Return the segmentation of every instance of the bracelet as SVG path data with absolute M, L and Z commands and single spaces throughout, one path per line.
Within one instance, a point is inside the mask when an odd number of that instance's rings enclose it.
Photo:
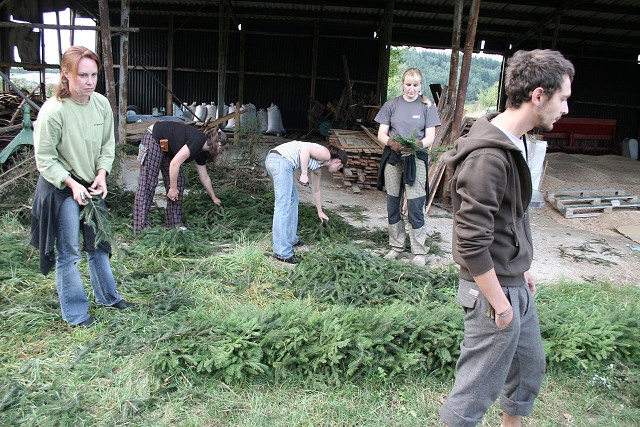
M 504 318 L 511 314 L 513 309 L 511 305 L 508 309 L 501 313 L 496 314 L 497 317 L 500 318 Z

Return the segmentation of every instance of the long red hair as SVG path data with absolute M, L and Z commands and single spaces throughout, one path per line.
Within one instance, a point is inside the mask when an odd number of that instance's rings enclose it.
M 66 71 L 72 76 L 77 76 L 77 72 L 80 61 L 84 58 L 90 59 L 96 62 L 98 69 L 101 67 L 101 62 L 97 55 L 94 52 L 87 48 L 82 46 L 72 46 L 67 49 L 63 55 L 60 67 L 61 73 L 59 81 L 54 92 L 54 96 L 59 100 L 70 97 L 69 82 L 63 73 Z

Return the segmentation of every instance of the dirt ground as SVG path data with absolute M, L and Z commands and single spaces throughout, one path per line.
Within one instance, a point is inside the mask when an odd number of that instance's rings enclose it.
M 612 213 L 605 213 L 589 218 L 567 218 L 546 200 L 544 206 L 530 209 L 535 252 L 532 271 L 538 283 L 549 283 L 564 280 L 600 281 L 607 280 L 617 284 L 638 284 L 637 273 L 640 269 L 640 251 L 634 251 L 629 247 L 640 247 L 640 242 L 635 242 L 617 231 L 616 227 L 624 225 L 640 225 L 640 210 L 636 208 L 614 208 Z M 598 156 L 558 153 L 547 153 L 545 159 L 547 163 L 541 186 L 542 192 L 564 190 L 578 190 L 611 189 L 624 190 L 626 194 L 640 195 L 640 162 L 625 157 L 612 155 Z M 324 207 L 340 215 L 355 226 L 386 229 L 387 221 L 384 192 L 373 189 L 365 189 L 355 192 L 325 171 L 321 190 Z M 429 256 L 430 264 L 451 262 L 451 238 L 452 216 L 448 206 L 439 205 L 437 199 L 428 212 L 427 222 L 430 234 L 439 233 L 442 239 L 440 245 L 446 255 L 439 257 Z M 134 190 L 138 171 L 134 156 L 128 156 L 125 172 L 125 182 Z M 302 202 L 312 203 L 311 189 L 299 187 Z M 275 138 L 265 144 L 258 144 L 265 152 L 284 140 Z M 362 212 L 354 215 L 353 206 L 361 206 Z M 158 205 L 162 204 L 162 190 L 158 189 Z M 379 252 L 382 257 L 389 247 L 381 247 Z
M 616 284 L 638 284 L 636 273 L 640 268 L 640 252 L 631 250 L 627 245 L 634 247 L 640 246 L 640 242 L 634 242 L 616 230 L 617 225 L 640 225 L 640 210 L 633 208 L 614 208 L 612 213 L 605 213 L 589 218 L 567 218 L 546 200 L 544 206 L 530 210 L 535 253 L 532 271 L 538 283 L 550 283 L 565 279 L 570 280 L 597 281 L 606 280 Z M 547 165 L 541 188 L 543 192 L 560 190 L 613 189 L 624 190 L 627 194 L 640 195 L 640 162 L 614 155 L 598 156 L 558 153 L 546 153 Z M 339 214 L 356 226 L 374 228 L 386 228 L 385 193 L 374 189 L 366 189 L 356 193 L 325 173 L 322 189 L 323 206 Z M 430 256 L 430 263 L 451 262 L 451 237 L 452 217 L 448 208 L 437 203 L 429 209 L 427 223 L 431 233 L 439 232 L 442 237 L 441 247 L 447 254 L 442 257 Z M 312 203 L 310 190 L 302 189 L 301 200 Z M 355 215 L 348 209 L 352 206 L 361 206 L 364 210 L 361 215 Z M 379 249 L 381 254 L 386 253 L 387 247 Z

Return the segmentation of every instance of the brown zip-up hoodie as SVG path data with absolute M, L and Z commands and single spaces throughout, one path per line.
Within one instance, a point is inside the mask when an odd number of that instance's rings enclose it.
M 532 195 L 531 173 L 521 152 L 501 130 L 489 122 L 496 114 L 483 116 L 475 122 L 468 134 L 458 139 L 451 150 L 444 154 L 446 165 L 455 172 L 450 184 L 454 215 L 452 245 L 454 261 L 460 265 L 460 278 L 473 282 L 473 278 L 494 268 L 502 286 L 520 286 L 525 283 L 524 274 L 530 268 L 533 257 L 533 249 L 529 219 L 527 211 Z

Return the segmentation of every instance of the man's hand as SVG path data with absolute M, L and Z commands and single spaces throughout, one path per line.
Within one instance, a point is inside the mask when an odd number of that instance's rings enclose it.
M 509 325 L 513 320 L 513 315 L 514 315 L 512 306 L 508 306 L 510 307 L 504 312 L 500 314 L 496 313 L 495 316 L 495 321 L 496 325 L 499 329 L 503 329 L 509 326 Z
M 536 292 L 537 292 L 535 280 L 529 271 L 528 271 L 524 273 L 524 276 L 526 280 L 532 296 L 535 296 Z

